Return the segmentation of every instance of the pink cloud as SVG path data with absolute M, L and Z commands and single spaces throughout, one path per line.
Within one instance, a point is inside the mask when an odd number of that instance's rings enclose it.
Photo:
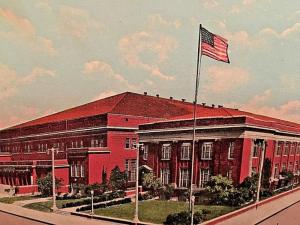
M 10 30 L 6 31 L 0 31 L 0 37 L 10 40 L 17 41 L 23 43 L 25 43 L 30 46 L 32 50 L 44 52 L 51 55 L 55 54 L 56 50 L 53 46 L 53 42 L 49 39 L 45 37 L 39 36 L 36 31 L 36 29 L 30 20 L 24 17 L 19 16 L 12 11 L 7 9 L 0 8 L 0 16 L 1 20 L 9 26 Z
M 234 90 L 244 85 L 246 85 L 249 80 L 250 76 L 249 72 L 246 70 L 241 68 L 235 67 L 229 67 L 221 66 L 223 67 L 216 66 L 212 66 L 208 68 L 207 73 L 208 79 L 208 83 L 205 87 L 205 91 L 208 93 L 212 93 L 221 94 L 230 91 Z
M 174 38 L 166 36 L 159 34 L 154 34 L 143 31 L 128 35 L 122 38 L 119 42 L 119 49 L 123 58 L 125 63 L 129 66 L 142 69 L 150 73 L 150 75 L 158 77 L 165 80 L 173 80 L 174 77 L 163 73 L 160 68 L 160 65 L 166 61 L 171 53 L 177 48 L 178 44 Z M 141 55 L 146 53 L 153 53 L 156 57 L 154 60 L 142 59 Z

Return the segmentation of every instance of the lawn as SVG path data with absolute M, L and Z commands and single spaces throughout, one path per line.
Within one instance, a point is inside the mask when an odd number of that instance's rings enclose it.
M 0 198 L 0 202 L 3 203 L 11 204 L 15 202 L 16 201 L 30 200 L 32 199 L 39 198 L 42 196 L 18 196 L 14 197 L 6 197 Z
M 169 214 L 183 211 L 188 210 L 188 203 L 183 202 L 163 201 L 155 200 L 150 201 L 144 201 L 139 203 L 139 219 L 142 221 L 162 224 L 166 218 Z M 94 214 L 105 216 L 114 217 L 132 220 L 134 215 L 134 211 L 135 203 L 128 203 L 130 204 L 119 205 L 106 208 L 96 209 Z M 195 211 L 200 211 L 203 209 L 209 210 L 211 212 L 207 215 L 207 219 L 211 219 L 227 213 L 232 211 L 236 209 L 235 207 L 224 206 L 204 205 L 195 205 Z
M 39 202 L 28 204 L 24 206 L 23 207 L 40 211 L 46 212 L 50 212 L 53 202 L 51 199 L 51 201 L 41 202 Z M 56 204 L 58 208 L 62 208 L 62 205 L 66 203 L 71 202 L 82 201 L 82 199 L 68 199 L 66 200 L 58 200 L 57 199 Z

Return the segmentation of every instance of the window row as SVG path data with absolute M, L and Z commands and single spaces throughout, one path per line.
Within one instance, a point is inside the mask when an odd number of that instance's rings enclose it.
M 300 143 L 297 143 L 277 142 L 276 147 L 276 156 L 285 155 L 283 156 L 298 154 L 296 155 L 300 154 Z
M 187 187 L 187 189 L 190 185 L 190 169 L 183 168 L 179 170 L 179 184 L 178 182 L 179 187 Z M 200 170 L 199 187 L 204 187 L 205 184 L 209 181 L 211 176 L 211 172 L 209 168 L 201 168 Z M 169 168 L 164 168 L 160 170 L 160 178 L 163 185 L 169 184 L 171 179 L 171 175 L 170 170 Z M 231 171 L 227 173 L 231 176 L 232 170 L 229 170 Z
M 66 143 L 64 142 L 58 142 L 52 143 L 54 142 L 42 143 L 35 143 L 31 142 L 13 145 L 7 145 L 0 147 L 0 151 L 7 152 L 21 152 L 22 150 L 25 152 L 29 152 L 37 150 L 39 152 L 44 152 L 48 150 L 48 149 L 52 147 L 60 149 L 71 148 L 93 147 L 103 147 L 105 146 L 103 138 L 92 138 L 94 139 L 86 140 L 80 140 L 70 141 Z
M 281 165 L 281 169 L 280 170 L 279 165 L 278 163 L 274 165 L 274 171 L 273 169 L 274 173 L 273 171 L 274 178 L 278 178 L 280 174 L 280 172 L 289 171 L 294 173 L 295 174 L 300 174 L 299 162 L 297 161 L 293 162 L 289 162 L 288 164 L 285 162 L 284 161 Z
M 77 178 L 81 177 L 81 178 L 85 177 L 85 168 L 84 163 L 80 162 L 76 162 L 78 163 L 72 163 L 70 167 L 70 177 L 74 177 Z
M 211 142 L 204 142 L 201 147 L 201 159 L 204 160 L 210 160 L 212 159 L 213 151 L 213 143 Z M 191 143 L 184 143 L 181 145 L 180 152 L 180 159 L 183 160 L 190 160 L 192 155 L 191 153 L 192 151 L 192 147 Z M 171 144 L 167 143 L 166 143 L 162 145 L 161 150 L 161 159 L 164 160 L 170 160 L 171 158 Z M 235 155 L 235 144 L 234 142 L 230 142 L 228 146 L 228 159 L 233 159 Z M 147 150 L 147 155 L 148 153 L 148 148 Z

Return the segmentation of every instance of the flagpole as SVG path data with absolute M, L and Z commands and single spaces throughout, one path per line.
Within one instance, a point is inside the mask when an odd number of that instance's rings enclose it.
M 193 185 L 194 167 L 195 149 L 196 129 L 196 122 L 197 106 L 198 90 L 199 86 L 200 74 L 201 65 L 202 53 L 202 41 L 201 30 L 202 26 L 200 23 L 199 28 L 199 35 L 198 46 L 197 65 L 196 83 L 195 88 L 194 104 L 193 115 L 193 132 L 192 151 L 191 172 L 190 187 L 190 191 L 189 208 L 191 215 L 191 224 L 193 225 L 193 200 L 194 202 L 193 193 Z

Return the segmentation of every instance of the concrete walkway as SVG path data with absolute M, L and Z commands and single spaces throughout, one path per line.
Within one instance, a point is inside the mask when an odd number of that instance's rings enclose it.
M 300 186 L 291 191 L 286 192 L 262 201 L 255 205 L 251 205 L 241 209 L 222 216 L 203 223 L 205 225 L 212 225 L 216 224 L 225 225 L 251 225 L 256 224 L 268 217 L 297 202 L 300 201 Z
M 38 198 L 27 200 L 15 201 L 13 204 L 20 206 L 22 206 L 33 203 L 42 202 L 46 202 L 52 200 L 52 198 L 50 197 L 45 197 L 47 198 L 43 197 L 45 198 Z
M 47 213 L 29 209 L 13 204 L 8 204 L 0 203 L 0 212 L 3 212 L 15 215 L 26 218 L 32 219 L 36 221 L 40 221 L 50 223 L 48 224 L 63 225 L 100 225 L 98 224 L 109 225 L 119 224 L 121 223 L 116 223 L 91 219 L 80 217 L 68 215 L 64 215 L 53 213 Z

